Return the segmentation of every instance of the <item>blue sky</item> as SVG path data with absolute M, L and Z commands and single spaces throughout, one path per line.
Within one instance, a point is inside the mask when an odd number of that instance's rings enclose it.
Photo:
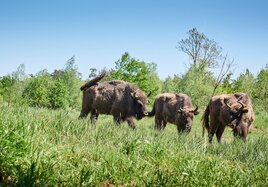
M 61 69 L 69 58 L 75 55 L 77 65 L 84 78 L 88 76 L 90 68 L 105 69 L 115 68 L 114 62 L 118 60 L 125 51 L 129 52 L 132 57 L 147 62 L 153 62 L 157 64 L 159 76 L 163 79 L 169 75 L 181 74 L 186 71 L 189 61 L 188 57 L 176 49 L 177 42 L 187 37 L 187 31 L 194 27 L 219 43 L 225 53 L 234 59 L 235 65 L 233 69 L 236 76 L 248 68 L 256 75 L 268 62 L 268 1 L 262 0 L 155 0 L 87 0 L 52 0 L 41 1 L 27 0 L 23 1 L 15 0 L 4 1 L 0 0 L 0 76 L 13 72 L 21 64 L 25 64 L 27 73 L 36 74 L 39 70 L 46 69 L 51 72 L 55 69 Z

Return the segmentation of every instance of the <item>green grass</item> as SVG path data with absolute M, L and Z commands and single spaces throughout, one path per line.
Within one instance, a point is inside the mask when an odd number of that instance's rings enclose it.
M 174 125 L 168 125 L 164 131 L 158 132 L 154 130 L 154 118 L 148 118 L 136 122 L 137 128 L 134 132 L 124 123 L 120 126 L 114 125 L 110 116 L 101 116 L 94 127 L 87 120 L 78 120 L 79 111 L 55 111 L 44 109 L 0 105 L 0 175 L 1 179 L 0 186 L 106 186 L 110 185 L 123 186 L 267 186 L 268 176 L 268 115 L 264 113 L 256 114 L 255 127 L 249 135 L 246 143 L 234 139 L 230 129 L 225 129 L 223 143 L 219 144 L 214 140 L 212 144 L 207 144 L 207 138 L 202 138 L 200 115 L 195 119 L 192 131 L 188 136 L 179 136 Z

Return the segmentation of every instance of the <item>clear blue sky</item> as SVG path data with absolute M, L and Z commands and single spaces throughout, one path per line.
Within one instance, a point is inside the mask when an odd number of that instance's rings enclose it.
M 234 58 L 236 65 L 233 69 L 237 75 L 247 68 L 256 75 L 268 62 L 268 1 L 264 0 L 146 0 L 83 0 L 47 0 L 43 1 L 25 0 L 0 0 L 0 76 L 13 72 L 21 64 L 25 64 L 27 73 L 36 74 L 39 70 L 46 69 L 51 72 L 55 69 L 61 69 L 69 58 L 75 55 L 78 67 L 84 78 L 88 76 L 90 67 L 100 69 L 105 68 L 109 69 L 114 68 L 114 62 L 118 60 L 125 51 L 129 52 L 131 56 L 146 62 L 153 62 L 157 64 L 159 76 L 163 79 L 169 75 L 180 74 L 186 71 L 189 60 L 187 56 L 176 49 L 177 42 L 187 37 L 186 32 L 194 27 L 216 41 L 230 57 Z

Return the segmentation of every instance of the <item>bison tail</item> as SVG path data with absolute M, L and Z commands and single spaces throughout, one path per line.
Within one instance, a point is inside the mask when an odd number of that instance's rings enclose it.
M 151 112 L 148 113 L 148 116 L 151 117 L 155 115 L 155 101 L 152 109 Z
M 210 111 L 209 108 L 209 104 L 208 104 L 202 117 L 203 124 L 202 137 L 204 137 L 205 129 L 205 127 L 208 131 L 209 129 L 209 115 Z
M 106 76 L 106 72 L 104 70 L 102 73 L 97 76 L 93 79 L 89 81 L 82 86 L 80 88 L 81 91 L 83 91 L 88 88 L 94 85 L 99 81 L 105 77 Z

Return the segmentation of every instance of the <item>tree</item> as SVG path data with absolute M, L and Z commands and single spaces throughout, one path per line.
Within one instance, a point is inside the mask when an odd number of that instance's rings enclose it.
M 17 70 L 12 73 L 10 74 L 12 75 L 6 75 L 0 78 L 0 95 L 2 96 L 4 101 L 6 101 L 9 105 L 11 102 L 16 103 L 23 104 L 21 95 L 23 90 L 24 84 L 23 80 L 24 81 L 26 77 L 25 70 L 25 66 L 26 65 L 20 64 L 17 69 Z
M 233 88 L 234 92 L 246 92 L 252 99 L 253 95 L 255 83 L 255 79 L 254 76 L 249 70 L 247 68 L 245 73 L 241 73 L 237 79 L 233 82 Z
M 193 72 L 195 68 L 199 68 L 203 71 L 195 72 L 198 73 L 210 72 L 205 68 L 215 68 L 220 67 L 220 71 L 215 80 L 211 81 L 213 87 L 209 86 L 211 90 L 209 95 L 212 97 L 216 92 L 216 90 L 228 74 L 233 63 L 233 60 L 229 60 L 228 54 L 222 56 L 222 48 L 215 41 L 210 39 L 204 34 L 198 32 L 196 28 L 188 30 L 188 38 L 185 39 L 178 42 L 177 49 L 187 54 L 191 60 L 190 65 Z M 195 75 L 198 76 L 200 75 Z
M 180 92 L 184 93 L 188 95 L 192 98 L 192 102 L 198 105 L 199 107 L 207 105 L 211 95 L 211 90 L 213 90 L 213 84 L 214 86 L 216 80 L 211 72 L 207 71 L 205 67 L 203 66 L 198 68 L 194 66 L 191 66 L 187 72 L 183 75 L 177 87 L 177 91 L 175 92 Z
M 29 106 L 40 107 L 50 107 L 48 94 L 49 93 L 49 89 L 52 83 L 52 79 L 50 74 L 46 71 L 48 70 L 42 70 L 33 77 L 32 77 L 22 93 L 22 97 L 25 99 Z
M 65 104 L 64 104 L 65 106 L 66 102 L 68 107 L 77 108 L 79 107 L 80 99 L 80 93 L 79 89 L 81 80 L 81 75 L 78 71 L 75 60 L 75 56 L 72 56 L 66 63 L 64 68 L 60 70 L 54 70 L 54 72 L 52 74 L 53 80 L 57 82 L 58 81 L 61 83 L 57 83 L 67 88 L 67 96 L 64 96 L 64 100 L 66 99 L 65 97 L 67 97 L 67 102 L 64 101 Z
M 163 81 L 162 92 L 176 92 L 178 91 L 178 87 L 180 83 L 182 78 L 178 75 L 174 75 L 173 77 L 169 76 Z
M 260 110 L 266 111 L 267 113 L 268 109 L 268 64 L 266 64 L 265 68 L 261 69 L 261 70 L 257 76 L 256 80 L 256 84 L 254 86 L 254 101 L 255 107 L 256 107 Z
M 188 30 L 188 38 L 185 39 L 178 42 L 178 44 L 177 49 L 187 54 L 190 58 L 194 66 L 203 65 L 210 67 L 217 65 L 217 58 L 221 55 L 222 49 L 215 41 L 208 38 L 205 34 L 201 33 L 198 32 L 196 28 L 195 28 Z
M 65 84 L 59 79 L 55 81 L 54 81 L 53 85 L 50 87 L 48 92 L 49 106 L 50 107 L 53 109 L 61 108 L 65 108 L 68 107 L 69 103 L 68 102 L 68 90 Z
M 122 80 L 132 83 L 136 84 L 138 87 L 147 93 L 151 92 L 152 94 L 151 98 L 153 98 L 161 87 L 161 82 L 156 72 L 157 65 L 154 63 L 145 63 L 144 61 L 140 61 L 133 58 L 128 54 L 130 53 L 125 52 L 119 60 L 115 62 L 115 68 L 111 70 L 110 71 L 110 76 L 107 78 L 111 80 L 115 79 Z

